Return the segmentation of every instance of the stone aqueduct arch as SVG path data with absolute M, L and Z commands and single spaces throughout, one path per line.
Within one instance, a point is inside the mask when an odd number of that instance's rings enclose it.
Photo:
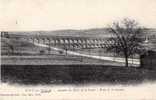
M 34 36 L 30 37 L 24 37 L 24 39 L 30 42 L 34 43 L 38 43 L 45 44 L 53 46 L 57 46 L 61 47 L 65 49 L 70 49 L 75 48 L 73 49 L 80 48 L 104 48 L 108 46 L 111 41 L 110 42 L 106 42 L 106 38 L 97 38 L 81 37 L 60 37 L 62 36 L 58 37 L 60 36 L 54 37 L 56 36 L 51 37 L 47 37 L 41 36 L 43 37 L 37 37 Z
M 30 42 L 37 43 L 48 44 L 54 46 L 61 46 L 63 48 L 105 48 L 106 46 L 106 49 L 109 45 L 110 44 L 114 42 L 112 41 L 106 41 L 106 38 L 98 38 L 94 37 L 96 38 L 92 37 L 94 38 L 88 37 L 69 37 L 55 36 L 51 37 L 43 36 L 38 37 L 40 36 L 33 36 L 29 37 L 21 37 L 24 39 Z M 151 35 L 153 36 L 144 36 L 143 40 L 144 38 L 144 40 L 148 40 L 148 41 L 152 39 L 150 38 L 152 38 L 156 39 L 156 35 Z
M 38 39 L 44 39 L 42 40 L 48 42 L 48 40 L 49 38 L 50 40 L 49 41 L 53 41 L 50 39 L 52 37 L 43 37 L 39 36 L 41 37 L 37 36 L 33 36 L 31 37 L 22 37 L 23 39 L 33 42 L 34 39 L 37 39 L 34 41 L 39 41 L 39 42 L 43 41 Z M 154 33 L 156 32 L 154 29 L 152 32 L 154 34 L 151 35 L 146 35 L 142 37 L 144 41 L 147 41 L 148 39 L 148 41 L 152 39 L 156 39 L 156 35 Z M 97 38 L 94 39 L 92 38 L 89 43 L 93 43 L 97 44 L 95 43 L 99 41 L 100 40 L 104 40 L 102 39 L 95 39 Z M 3 31 L 1 32 L 0 33 L 1 33 L 1 37 L 6 37 L 7 33 L 9 36 L 9 32 Z M 69 40 L 68 42 L 69 38 L 64 37 L 67 39 L 64 39 L 61 37 L 63 40 L 63 41 L 61 39 L 62 44 L 63 42 L 64 40 L 66 44 L 67 43 L 68 45 Z M 83 39 L 77 39 L 75 37 L 75 40 L 77 40 L 77 43 L 83 43 L 85 42 L 81 40 Z M 84 37 L 83 40 L 85 40 Z M 72 38 L 71 41 L 73 41 Z M 55 41 L 58 42 L 60 41 Z M 59 38 L 58 36 L 57 38 Z

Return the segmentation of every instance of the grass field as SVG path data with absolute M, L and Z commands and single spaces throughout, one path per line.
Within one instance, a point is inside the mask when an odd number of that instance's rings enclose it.
M 60 65 L 65 64 L 88 64 L 113 65 L 118 65 L 122 66 L 125 64 L 112 61 L 108 61 L 100 60 L 84 57 L 76 56 L 72 55 L 60 54 L 60 52 L 55 50 L 51 50 L 50 53 L 48 52 L 47 48 L 34 45 L 34 44 L 24 40 L 19 40 L 12 38 L 2 38 L 1 41 L 1 53 L 2 57 L 1 58 L 1 62 L 2 64 L 13 65 L 51 65 L 56 64 Z M 85 54 L 97 55 L 106 56 L 106 55 L 109 56 L 105 53 L 102 53 L 102 49 L 100 49 L 101 54 L 98 54 L 99 49 L 97 48 L 95 49 L 91 49 L 91 54 L 88 50 L 88 49 L 81 50 L 77 50 L 74 52 L 79 52 Z M 14 53 L 11 52 L 9 45 L 13 45 L 12 46 L 14 49 Z M 43 51 L 45 52 L 40 52 Z
M 124 66 L 124 63 L 122 63 L 111 61 L 102 60 L 90 58 L 77 56 L 69 55 L 58 55 L 54 54 L 56 55 L 37 55 L 31 56 L 33 55 L 29 56 L 2 56 L 1 59 L 1 64 L 4 65 L 67 65 L 72 64 L 76 65 L 77 64 L 82 64 L 80 65 L 85 64 L 83 65 L 88 64 L 103 65 L 113 65 Z
M 8 38 L 10 39 L 6 38 L 1 38 L 1 55 L 27 55 L 40 53 L 38 52 L 41 50 L 46 48 L 41 47 L 43 48 L 34 45 L 34 44 L 28 42 L 28 41 L 13 39 L 15 38 Z M 12 46 L 12 51 L 11 49 Z
M 76 85 L 83 84 L 91 84 L 89 83 L 96 84 L 102 83 L 105 84 L 136 84 L 141 83 L 145 81 L 152 81 L 156 80 L 156 70 L 150 70 L 138 68 L 128 68 L 117 66 L 96 65 L 2 65 L 2 81 L 5 82 L 15 83 L 26 84 L 78 84 Z
M 40 50 L 44 50 L 47 51 L 47 48 L 40 47 L 26 41 L 13 39 L 2 38 L 1 41 L 1 54 L 2 52 L 1 62 L 2 82 L 18 83 L 25 84 L 35 84 L 33 85 L 40 84 L 87 84 L 91 83 L 95 84 L 99 83 L 108 84 L 130 84 L 135 83 L 133 84 L 141 83 L 144 81 L 155 81 L 156 79 L 156 70 L 151 70 L 153 69 L 147 70 L 148 69 L 130 67 L 128 68 L 122 66 L 125 64 L 111 61 L 107 61 L 94 59 L 85 57 L 76 56 L 61 54 L 57 54 L 60 52 L 52 51 L 51 50 L 51 54 L 44 52 L 46 54 L 41 54 Z M 100 53 L 98 49 L 97 49 L 90 52 L 94 55 L 101 55 L 105 56 L 104 52 L 100 54 Z M 10 48 L 8 44 L 13 46 L 14 50 L 14 53 L 10 54 Z M 90 54 L 90 53 L 87 49 L 80 51 L 76 51 L 82 53 Z

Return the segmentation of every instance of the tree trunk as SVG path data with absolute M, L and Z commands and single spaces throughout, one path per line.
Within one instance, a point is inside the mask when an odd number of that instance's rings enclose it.
M 127 51 L 126 49 L 124 53 L 125 55 L 125 67 L 128 67 L 128 56 Z
M 125 57 L 125 67 L 128 67 L 128 57 Z

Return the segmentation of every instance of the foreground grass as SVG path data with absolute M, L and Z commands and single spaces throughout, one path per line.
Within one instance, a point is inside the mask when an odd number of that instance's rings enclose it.
M 88 65 L 15 65 L 2 65 L 2 81 L 5 82 L 15 83 L 26 84 L 85 84 L 92 83 L 94 84 L 99 83 L 118 84 L 125 84 L 140 83 L 144 81 L 145 80 L 151 81 L 156 80 L 156 71 L 154 70 L 150 70 L 138 68 L 127 68 L 123 67 L 115 66 Z
M 77 65 L 92 64 L 105 65 L 113 65 L 122 66 L 125 64 L 123 63 L 112 61 L 103 60 L 97 59 L 86 57 L 77 56 L 73 55 L 68 55 L 48 54 L 50 55 L 46 54 L 47 55 L 43 54 L 45 55 L 38 55 L 22 56 L 16 56 L 18 55 L 12 56 L 1 56 L 1 64 L 4 65 L 68 65 L 72 64 Z

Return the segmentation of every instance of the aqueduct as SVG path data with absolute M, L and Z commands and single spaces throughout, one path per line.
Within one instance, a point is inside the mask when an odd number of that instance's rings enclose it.
M 76 49 L 93 48 L 104 48 L 109 46 L 113 41 L 107 41 L 108 37 L 99 37 L 87 36 L 89 37 L 83 36 L 62 36 L 46 35 L 22 35 L 18 34 L 17 36 L 17 34 L 13 35 L 14 34 L 9 34 L 9 32 L 1 32 L 1 37 L 13 37 L 19 39 L 25 40 L 32 43 L 36 43 L 45 44 L 50 46 L 59 47 L 63 49 Z M 146 41 L 144 42 L 153 41 L 151 40 L 155 41 L 156 38 L 155 31 L 150 33 L 153 33 L 153 35 L 145 35 L 145 37 L 141 37 Z
M 112 41 L 106 41 L 106 38 L 94 37 L 81 37 L 65 36 L 49 36 L 51 37 L 45 36 L 37 36 L 39 37 L 34 36 L 30 37 L 29 36 L 27 37 L 23 37 L 23 39 L 32 43 L 36 43 L 45 44 L 50 46 L 59 47 L 65 49 L 76 49 L 91 48 L 103 48 L 108 46 Z

